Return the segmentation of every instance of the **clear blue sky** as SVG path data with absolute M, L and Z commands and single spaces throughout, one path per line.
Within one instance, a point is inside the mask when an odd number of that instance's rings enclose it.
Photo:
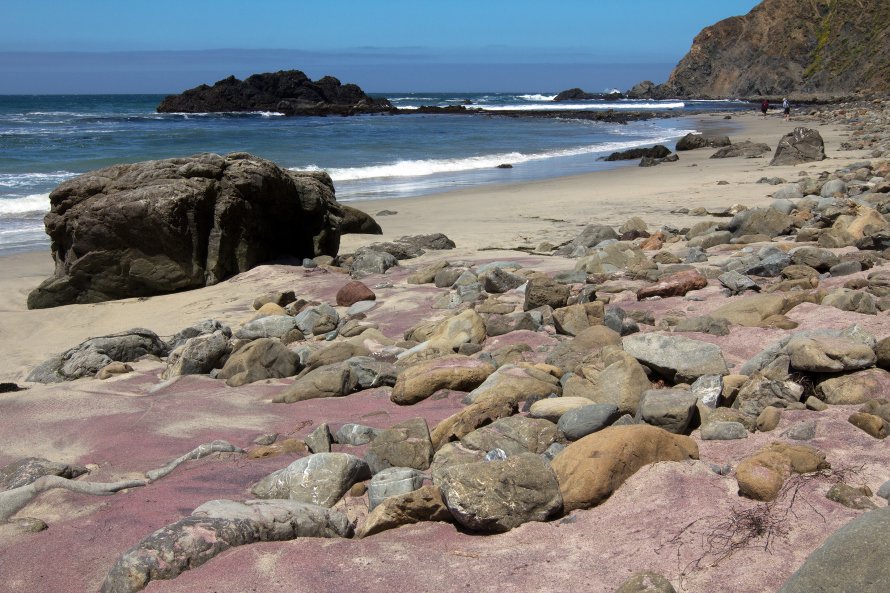
M 626 0 L 622 2 L 599 0 L 443 0 L 431 3 L 420 0 L 261 0 L 250 2 L 243 0 L 83 0 L 0 0 L 3 34 L 0 38 L 0 93 L 175 92 L 232 74 L 241 77 L 257 72 L 296 67 L 314 78 L 329 74 L 372 91 L 557 91 L 577 85 L 594 92 L 609 87 L 627 88 L 645 77 L 660 83 L 689 48 L 694 36 L 704 27 L 730 16 L 745 14 L 759 2 L 755 0 Z

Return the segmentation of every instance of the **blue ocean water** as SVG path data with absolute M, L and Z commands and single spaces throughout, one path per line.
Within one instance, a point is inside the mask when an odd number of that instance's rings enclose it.
M 157 114 L 154 109 L 163 97 L 159 95 L 0 96 L 0 254 L 47 248 L 42 218 L 49 208 L 48 194 L 65 179 L 112 164 L 212 152 L 247 151 L 293 169 L 325 169 L 334 178 L 338 200 L 345 202 L 429 194 L 481 184 L 506 183 L 583 173 L 616 165 L 597 161 L 598 157 L 616 150 L 656 143 L 670 143 L 693 129 L 691 121 L 681 115 L 691 110 L 723 110 L 746 107 L 742 104 L 719 102 L 634 101 L 554 103 L 552 95 L 530 94 L 396 94 L 386 95 L 397 107 L 409 109 L 424 105 L 463 105 L 484 110 L 474 115 L 423 114 L 293 118 L 273 113 L 182 114 Z M 555 118 L 503 117 L 518 110 L 672 110 L 681 117 L 634 122 L 624 125 L 561 117 Z M 513 169 L 497 169 L 503 163 L 513 164 Z

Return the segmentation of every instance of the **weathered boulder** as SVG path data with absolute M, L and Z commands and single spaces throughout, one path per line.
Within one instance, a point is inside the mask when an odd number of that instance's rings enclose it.
M 299 369 L 299 356 L 290 350 L 278 340 L 271 338 L 260 338 L 249 343 L 231 355 L 216 377 L 225 380 L 227 385 L 235 387 L 261 380 L 271 378 L 281 378 L 295 375 Z
M 605 315 L 603 303 L 596 301 L 595 302 L 581 303 L 558 308 L 553 311 L 553 321 L 558 333 L 566 335 L 575 336 L 593 325 L 602 325 Z
M 684 151 L 702 148 L 718 148 L 730 145 L 731 143 L 728 136 L 706 136 L 702 134 L 689 133 L 685 136 L 676 142 L 676 151 Z
M 292 403 L 311 399 L 331 397 L 341 397 L 350 394 L 359 389 L 360 385 L 358 374 L 353 366 L 346 361 L 339 363 L 319 367 L 298 378 L 295 382 L 274 397 L 273 401 L 279 403 Z
M 824 142 L 818 131 L 802 127 L 798 127 L 784 135 L 780 140 L 770 165 L 795 165 L 808 162 L 825 160 Z
M 86 340 L 79 345 L 51 358 L 37 366 L 27 377 L 26 381 L 42 383 L 54 383 L 94 375 L 101 369 L 112 362 L 132 362 L 145 355 L 165 356 L 168 352 L 167 345 L 152 331 L 141 328 L 134 328 L 127 331 Z
M 517 365 L 509 364 L 501 366 L 480 385 L 468 394 L 464 401 L 471 403 L 486 401 L 507 401 L 516 403 L 526 400 L 539 398 L 562 393 L 558 378 L 529 364 L 522 363 Z
M 318 453 L 296 460 L 286 467 L 270 474 L 258 482 L 251 490 L 256 497 L 266 499 L 288 499 L 327 507 L 331 507 L 357 482 L 370 478 L 371 474 L 368 463 L 350 454 L 342 453 Z
M 383 233 L 382 228 L 372 216 L 356 208 L 342 204 L 341 203 L 340 208 L 343 214 L 340 226 L 341 234 L 372 234 L 379 235 Z
M 479 428 L 461 438 L 461 444 L 470 449 L 486 452 L 496 449 L 500 449 L 508 455 L 515 455 L 523 453 L 543 453 L 557 439 L 557 428 L 555 424 L 547 420 L 520 416 L 511 416 L 495 420 L 489 425 Z
M 429 485 L 421 487 L 410 492 L 385 498 L 370 512 L 355 535 L 359 538 L 365 537 L 404 525 L 412 524 L 425 521 L 453 521 L 452 516 L 447 507 L 438 486 Z
M 513 415 L 517 410 L 518 405 L 515 401 L 493 398 L 487 398 L 467 406 L 458 412 L 441 421 L 431 432 L 431 439 L 434 449 L 438 450 L 449 441 L 458 440 L 480 427 L 490 423 L 497 419 Z
M 345 115 L 391 111 L 393 106 L 385 99 L 375 99 L 367 95 L 355 84 L 343 84 L 336 78 L 328 75 L 314 82 L 298 69 L 268 73 L 253 74 L 242 81 L 232 76 L 216 82 L 213 86 L 203 84 L 177 95 L 166 96 L 156 109 L 161 113 L 249 112 L 266 111 L 282 113 L 286 115 Z
M 447 389 L 461 391 L 471 391 L 484 382 L 496 369 L 487 362 L 460 355 L 450 355 L 421 362 L 411 366 L 399 375 L 390 397 L 393 402 L 402 405 L 410 405 L 425 399 L 440 389 Z
M 583 397 L 548 397 L 534 402 L 529 409 L 529 417 L 548 420 L 553 423 L 557 423 L 564 414 L 572 410 L 590 405 L 590 400 Z
M 713 344 L 680 336 L 648 333 L 623 337 L 623 346 L 625 351 L 642 363 L 648 366 L 672 382 L 693 381 L 703 375 L 723 375 L 729 372 L 719 347 Z
M 576 335 L 573 339 L 562 342 L 553 349 L 546 359 L 546 363 L 559 367 L 565 372 L 574 372 L 583 359 L 589 355 L 601 352 L 607 346 L 620 346 L 622 340 L 619 333 L 603 325 L 597 325 L 589 328 Z
M 190 339 L 198 336 L 211 334 L 217 331 L 222 332 L 227 338 L 232 336 L 231 328 L 215 320 L 209 319 L 197 323 L 181 330 L 174 335 L 171 339 L 166 342 L 170 353 Z M 292 290 L 290 295 L 293 296 Z
M 822 336 L 809 338 L 798 337 L 789 341 L 785 348 L 790 357 L 791 367 L 797 370 L 812 372 L 837 372 L 857 370 L 872 367 L 877 359 L 873 350 L 867 346 L 851 338 Z
M 50 194 L 51 209 L 44 220 L 57 270 L 27 297 L 29 309 L 166 293 L 210 285 L 269 260 L 287 256 L 300 258 L 336 254 L 339 246 L 341 214 L 330 178 L 325 173 L 297 173 L 284 170 L 271 162 L 243 153 L 234 153 L 224 157 L 212 154 L 120 165 L 94 171 L 65 182 Z
M 530 279 L 527 284 L 523 309 L 526 311 L 547 305 L 555 309 L 566 306 L 570 292 L 569 287 L 545 276 L 537 276 Z
M 806 474 L 831 467 L 825 460 L 825 454 L 817 449 L 804 445 L 795 445 L 775 442 L 743 460 L 736 469 L 736 476 L 740 495 L 757 500 L 766 502 L 776 499 L 787 478 L 791 473 Z
M 599 404 L 595 403 L 570 410 L 560 417 L 557 426 L 561 433 L 569 440 L 574 441 L 605 428 L 610 425 L 622 415 L 617 407 L 611 404 Z
M 428 470 L 434 452 L 427 423 L 423 418 L 415 418 L 398 423 L 387 429 L 381 430 L 373 440 L 367 453 L 365 459 L 374 474 L 391 467 L 411 468 L 419 470 Z
M 603 362 L 606 366 L 602 371 L 596 372 L 583 365 L 582 370 L 590 385 L 586 392 L 580 395 L 600 404 L 610 404 L 616 406 L 620 413 L 636 415 L 642 393 L 651 388 L 651 384 L 642 365 L 631 355 L 622 351 L 615 350 L 606 355 Z M 565 395 L 573 395 L 566 386 Z
M 890 373 L 878 368 L 873 368 L 833 377 L 820 382 L 816 387 L 816 392 L 822 400 L 829 404 L 836 405 L 849 405 L 862 404 L 870 400 L 875 400 L 886 395 L 885 390 L 890 383 Z
M 890 547 L 882 545 L 890 528 L 890 508 L 881 508 L 860 515 L 829 536 L 825 543 L 811 554 L 800 568 L 787 580 L 778 593 L 812 593 L 818 591 L 854 591 L 858 593 L 884 593 L 890 580 Z
M 100 589 L 101 593 L 134 593 L 143 589 L 153 580 L 174 578 L 186 570 L 200 566 L 222 552 L 233 547 L 264 541 L 282 541 L 305 537 L 351 537 L 352 525 L 344 514 L 317 505 L 285 500 L 250 500 L 243 502 L 224 500 L 212 500 L 196 508 L 190 516 L 168 525 L 148 536 L 122 555 L 111 568 Z
M 580 508 L 588 508 L 600 504 L 607 498 L 629 477 L 645 465 L 660 461 L 682 461 L 698 458 L 698 448 L 694 440 L 685 436 L 672 434 L 660 428 L 646 425 L 612 426 L 587 436 L 571 444 L 558 454 L 552 463 L 563 497 L 564 510 L 568 512 Z
M 178 376 L 192 374 L 203 374 L 208 373 L 219 366 L 229 351 L 228 338 L 223 332 L 218 330 L 211 334 L 205 334 L 191 338 L 184 343 L 182 347 L 171 353 L 168 362 L 168 366 L 162 375 L 163 380 Z
M 422 486 L 424 479 L 423 473 L 416 469 L 400 467 L 392 467 L 381 470 L 372 477 L 368 485 L 368 491 L 369 509 L 372 510 L 387 498 L 408 493 L 418 489 Z
M 749 141 L 743 141 L 719 148 L 710 158 L 714 159 L 725 158 L 735 158 L 739 157 L 748 158 L 755 158 L 772 151 L 766 143 L 757 143 Z
M 675 434 L 685 434 L 689 428 L 696 410 L 698 396 L 690 391 L 679 389 L 647 390 L 641 398 L 637 415 L 637 420 L 656 426 Z
M 556 477 L 548 462 L 538 455 L 524 454 L 497 461 L 489 461 L 453 466 L 443 471 L 439 485 L 448 508 L 455 520 L 466 528 L 476 531 L 496 533 L 505 532 L 529 521 L 543 521 L 562 511 L 562 498 Z
M 738 213 L 730 221 L 728 230 L 736 237 L 747 235 L 764 235 L 771 238 L 784 233 L 791 227 L 794 221 L 790 216 L 772 208 L 751 208 Z
M 235 338 L 246 340 L 255 340 L 261 338 L 280 338 L 296 327 L 296 319 L 286 314 L 279 314 L 277 315 L 270 315 L 249 321 L 237 329 L 234 334 Z

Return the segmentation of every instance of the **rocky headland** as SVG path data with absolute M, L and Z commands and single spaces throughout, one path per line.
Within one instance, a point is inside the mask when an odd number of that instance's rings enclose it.
M 646 80 L 627 92 L 631 98 L 751 98 L 758 97 L 830 100 L 856 95 L 883 96 L 890 90 L 890 47 L 887 34 L 890 23 L 890 6 L 882 0 L 764 0 L 746 15 L 728 18 L 704 29 L 695 37 L 691 49 L 677 65 L 666 82 L 658 85 Z
M 286 590 L 369 591 L 392 590 L 558 591 L 581 586 L 592 593 L 729 590 L 741 593 L 827 591 L 883 592 L 890 564 L 885 546 L 876 545 L 887 525 L 890 364 L 890 104 L 870 103 L 814 109 L 779 134 L 780 123 L 762 123 L 771 138 L 688 138 L 678 157 L 649 170 L 629 169 L 637 187 L 649 182 L 653 207 L 614 224 L 603 222 L 621 207 L 594 204 L 587 218 L 546 220 L 495 250 L 461 246 L 468 224 L 463 209 L 448 232 L 375 239 L 352 235 L 337 254 L 308 257 L 299 265 L 261 265 L 189 293 L 20 313 L 32 334 L 60 319 L 90 336 L 20 360 L 19 390 L 2 394 L 5 412 L 0 418 L 0 558 L 13 576 L 4 583 L 10 592 L 82 591 L 135 592 Z M 476 234 L 498 236 L 503 210 L 478 206 Z M 670 205 L 671 175 L 695 180 L 681 205 Z M 694 206 L 704 186 L 744 199 Z M 560 209 L 554 182 L 531 186 L 538 199 Z M 588 176 L 573 201 L 593 200 Z M 427 224 L 445 225 L 429 199 Z M 711 181 L 714 169 L 734 181 Z M 709 159 L 732 145 L 742 149 Z
M 328 75 L 314 82 L 298 69 L 271 73 L 255 74 L 242 81 L 232 76 L 217 82 L 212 86 L 204 84 L 179 94 L 166 97 L 157 108 L 158 112 L 167 113 L 248 112 L 276 112 L 288 115 L 352 115 L 356 114 L 389 112 L 394 109 L 387 100 L 370 97 L 355 84 L 343 84 L 336 78 Z

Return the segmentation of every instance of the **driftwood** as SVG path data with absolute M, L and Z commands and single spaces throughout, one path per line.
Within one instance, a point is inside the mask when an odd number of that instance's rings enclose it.
M 4 522 L 34 499 L 38 494 L 52 489 L 59 488 L 84 494 L 104 496 L 113 494 L 124 489 L 145 486 L 148 481 L 140 479 L 107 483 L 91 482 L 82 482 L 51 475 L 42 477 L 29 484 L 8 490 L 0 493 L 0 522 Z
M 239 448 L 224 440 L 217 440 L 200 445 L 191 451 L 175 459 L 159 469 L 149 471 L 145 473 L 146 478 L 152 482 L 164 477 L 185 461 L 199 459 L 216 452 L 228 453 L 232 452 L 239 453 L 244 453 L 243 449 Z

